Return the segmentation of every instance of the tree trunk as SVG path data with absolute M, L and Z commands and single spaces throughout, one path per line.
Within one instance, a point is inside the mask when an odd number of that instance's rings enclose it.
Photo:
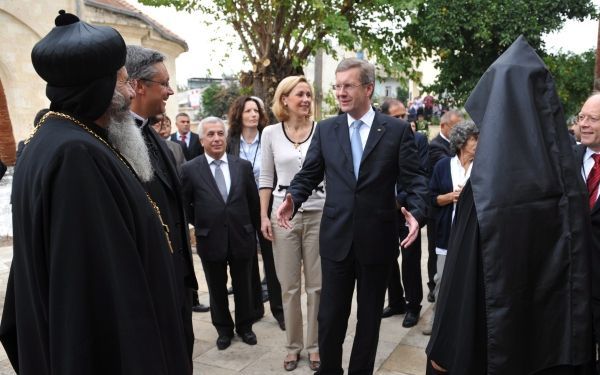
M 278 84 L 284 78 L 293 75 L 303 75 L 303 71 L 301 67 L 294 67 L 291 60 L 287 60 L 276 62 L 272 60 L 266 65 L 255 66 L 254 71 L 247 72 L 243 72 L 240 79 L 242 87 L 252 87 L 253 94 L 263 100 L 271 123 L 274 123 L 278 121 L 274 116 L 271 110 L 274 94 Z
M 15 154 L 15 142 L 11 123 L 5 94 L 1 81 L 0 84 L 0 158 L 5 165 L 14 165 L 16 157 Z

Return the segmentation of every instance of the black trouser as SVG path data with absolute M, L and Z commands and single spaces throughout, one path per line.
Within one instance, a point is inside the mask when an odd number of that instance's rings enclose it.
M 263 267 L 266 279 L 269 298 L 270 309 L 273 316 L 276 320 L 281 321 L 284 319 L 280 284 L 277 278 L 274 261 L 272 243 L 263 236 L 262 233 L 258 233 L 258 237 L 261 249 L 263 263 Z M 262 306 L 262 287 L 259 279 L 258 278 L 259 301 Z M 253 277 L 253 283 L 257 279 Z M 256 294 L 256 287 L 254 287 L 255 291 Z M 258 270 L 258 263 L 257 265 L 257 272 Z
M 433 291 L 435 287 L 434 277 L 437 271 L 437 255 L 435 250 L 436 246 L 435 241 L 436 236 L 435 225 L 435 219 L 429 218 L 427 224 L 428 253 L 427 270 L 428 268 L 428 286 L 430 291 Z
M 237 333 L 242 334 L 251 330 L 253 321 L 253 300 L 251 286 L 252 257 L 251 259 L 233 260 L 228 260 L 220 262 L 212 262 L 201 259 L 208 287 L 210 299 L 210 310 L 212 322 L 220 335 L 233 336 L 234 326 Z M 231 317 L 227 291 L 227 265 L 229 265 L 234 290 L 235 314 L 235 324 Z
M 343 375 L 342 362 L 342 345 L 346 336 L 348 320 L 350 314 L 355 281 L 357 285 L 357 321 L 354 340 L 348 372 L 349 375 L 372 374 L 377 350 L 381 317 L 390 269 L 390 264 L 365 265 L 358 262 L 355 257 L 353 249 L 345 260 L 338 262 L 321 257 L 322 279 L 321 300 L 318 316 L 319 347 L 321 366 L 317 374 L 324 375 Z
M 406 309 L 418 313 L 421 309 L 421 304 L 423 297 L 423 292 L 420 260 L 421 262 L 421 235 L 419 230 L 418 235 L 414 242 L 407 248 L 401 248 L 402 260 L 402 273 L 400 273 L 400 268 L 397 261 L 392 263 L 390 278 L 388 285 L 388 305 L 392 308 L 403 308 L 406 304 Z M 408 227 L 404 226 L 400 230 L 400 239 L 404 239 L 408 233 Z

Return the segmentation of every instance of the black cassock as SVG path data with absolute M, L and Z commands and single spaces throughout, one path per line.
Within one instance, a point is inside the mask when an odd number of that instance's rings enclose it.
M 431 339 L 427 348 L 428 357 L 455 375 L 585 374 L 591 359 L 592 339 L 589 258 L 587 238 L 589 224 L 586 220 L 586 191 L 579 175 L 553 80 L 542 61 L 521 36 L 485 73 L 467 102 L 466 109 L 481 130 L 469 184 L 465 186 L 458 204 L 446 261 Z
M 50 117 L 40 128 L 22 154 L 13 182 L 13 217 L 14 251 L 0 331 L 0 338 L 12 364 L 19 374 L 191 374 L 177 301 L 176 282 L 169 247 L 159 220 L 138 180 L 107 146 L 82 128 L 67 120 Z M 93 124 L 87 124 L 97 135 L 106 139 L 106 132 Z

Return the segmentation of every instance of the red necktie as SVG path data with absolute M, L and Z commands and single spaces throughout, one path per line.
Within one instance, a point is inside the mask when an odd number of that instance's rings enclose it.
M 181 140 L 184 144 L 186 141 L 186 134 L 182 134 L 181 136 Z
M 587 185 L 589 193 L 589 199 L 590 209 L 592 209 L 596 203 L 600 181 L 600 154 L 594 154 L 592 156 L 595 162 L 595 163 L 590 172 L 587 179 Z

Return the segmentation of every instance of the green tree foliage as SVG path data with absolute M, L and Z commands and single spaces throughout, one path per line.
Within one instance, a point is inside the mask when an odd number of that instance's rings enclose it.
M 408 53 L 419 60 L 435 56 L 435 64 L 440 73 L 434 84 L 426 89 L 440 94 L 454 104 L 463 104 L 485 70 L 519 35 L 523 34 L 531 45 L 543 54 L 544 44 L 541 38 L 543 34 L 560 29 L 566 19 L 576 19 L 581 20 L 595 13 L 591 0 L 427 0 L 420 3 L 407 25 L 397 38 L 408 41 Z
M 398 76 L 406 77 L 411 67 L 411 57 L 401 52 L 401 41 L 395 38 L 409 11 L 414 9 L 420 0 L 220 0 L 139 0 L 143 4 L 155 6 L 166 6 L 173 5 L 176 9 L 189 11 L 198 10 L 212 15 L 218 20 L 223 20 L 232 25 L 239 37 L 240 45 L 252 67 L 252 71 L 243 73 L 241 78 L 242 86 L 252 86 L 254 94 L 264 99 L 269 108 L 278 81 L 289 75 L 302 74 L 302 67 L 313 54 L 322 47 L 326 53 L 334 54 L 336 44 L 352 50 L 365 50 L 390 72 L 397 72 Z
M 201 116 L 204 117 L 210 116 L 223 117 L 227 114 L 229 107 L 234 100 L 241 94 L 239 86 L 234 83 L 226 86 L 215 83 L 213 83 L 202 92 L 202 109 Z
M 595 56 L 595 50 L 591 50 L 581 54 L 577 54 L 560 52 L 546 56 L 544 60 L 553 76 L 556 83 L 558 93 L 564 108 L 565 115 L 568 117 L 577 114 L 587 97 L 591 94 L 594 78 Z

